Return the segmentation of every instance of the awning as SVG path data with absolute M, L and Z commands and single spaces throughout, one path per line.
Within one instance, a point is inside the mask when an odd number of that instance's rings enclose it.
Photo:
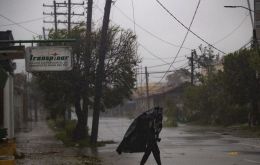
M 23 46 L 11 46 L 7 47 L 0 47 L 0 60 L 17 59 L 24 59 L 25 55 L 25 47 Z

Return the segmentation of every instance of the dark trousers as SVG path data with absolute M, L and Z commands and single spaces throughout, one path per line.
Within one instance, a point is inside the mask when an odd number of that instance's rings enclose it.
M 148 158 L 151 153 L 152 152 L 155 159 L 158 165 L 161 165 L 160 155 L 160 151 L 157 144 L 156 140 L 154 140 L 150 142 L 146 148 L 144 155 L 141 161 L 140 165 L 144 165 Z

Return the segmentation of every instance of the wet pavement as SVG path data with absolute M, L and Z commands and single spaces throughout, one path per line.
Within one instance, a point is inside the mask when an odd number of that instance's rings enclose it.
M 162 141 L 158 143 L 161 153 L 162 164 L 165 165 L 233 165 L 251 165 L 260 164 L 260 138 L 243 138 L 231 136 L 226 133 L 217 133 L 210 129 L 202 131 L 196 127 L 181 125 L 176 128 L 163 128 L 161 135 Z M 138 165 L 144 153 L 124 154 L 118 155 L 115 150 L 122 138 L 126 130 L 130 124 L 131 120 L 120 118 L 102 118 L 100 121 L 99 140 L 114 140 L 116 144 L 107 145 L 98 149 L 97 153 L 103 160 L 102 164 L 109 165 Z M 152 165 L 156 164 L 152 154 L 151 154 L 146 164 L 148 165 Z
M 16 139 L 17 147 L 18 152 L 22 152 L 26 156 L 22 159 L 17 159 L 16 162 L 17 165 L 77 165 L 94 164 L 88 161 L 87 161 L 86 157 L 82 156 L 78 148 L 64 147 L 61 141 L 57 140 L 54 133 L 47 125 L 46 121 L 41 121 L 37 122 L 32 122 L 32 130 L 28 132 L 22 132 L 16 135 Z
M 245 165 L 253 165 L 260 164 L 260 138 L 243 138 L 231 136 L 226 133 L 218 133 L 213 130 L 201 130 L 196 127 L 181 125 L 176 128 L 163 128 L 161 135 L 162 141 L 158 144 L 161 151 L 162 165 Z M 33 123 L 31 132 L 24 132 L 17 135 L 17 149 L 26 154 L 24 159 L 17 160 L 17 165 L 47 165 L 63 165 L 92 164 L 85 162 L 84 156 L 99 156 L 102 160 L 102 165 L 138 165 L 143 155 L 143 153 L 126 154 L 126 153 L 119 155 L 115 152 L 116 148 L 123 137 L 125 132 L 132 121 L 125 118 L 101 118 L 100 121 L 99 136 L 99 140 L 113 140 L 115 144 L 109 144 L 103 147 L 96 149 L 84 148 L 86 149 L 70 148 L 64 147 L 61 142 L 55 139 L 53 131 L 49 129 L 46 123 L 42 121 Z M 151 154 L 146 164 L 148 165 L 152 165 L 156 164 L 152 154 Z M 92 123 L 90 119 L 88 123 Z

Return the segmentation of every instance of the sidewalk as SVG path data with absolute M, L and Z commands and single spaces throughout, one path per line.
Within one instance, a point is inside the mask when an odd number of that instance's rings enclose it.
M 23 132 L 16 135 L 17 139 L 16 138 L 17 144 L 17 151 L 24 153 L 25 157 L 22 159 L 15 160 L 17 165 L 75 165 L 94 164 L 87 161 L 87 158 L 81 155 L 79 149 L 73 148 L 64 147 L 61 141 L 58 141 L 55 137 L 54 133 L 47 125 L 46 121 L 41 121 L 37 122 L 32 122 L 32 131 L 28 132 Z

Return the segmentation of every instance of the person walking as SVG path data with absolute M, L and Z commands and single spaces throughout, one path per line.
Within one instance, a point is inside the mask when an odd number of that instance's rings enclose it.
M 161 165 L 160 152 L 157 142 L 160 142 L 159 133 L 161 132 L 162 128 L 162 117 L 163 119 L 162 110 L 164 110 L 160 107 L 155 107 L 138 116 L 131 124 L 126 132 L 122 141 L 117 148 L 116 150 L 120 155 L 122 152 L 129 153 L 133 153 L 144 152 L 144 154 L 140 163 L 142 165 L 144 165 L 151 153 L 153 153 L 153 155 L 158 165 Z
M 159 133 L 161 132 L 162 126 L 162 113 L 159 111 L 163 109 L 158 108 L 160 107 L 155 107 L 154 110 L 154 115 L 152 119 L 149 122 L 148 140 L 147 143 L 144 155 L 143 156 L 140 165 L 144 165 L 151 153 L 152 152 L 155 159 L 158 165 L 161 165 L 160 152 L 159 148 L 157 144 L 157 141 L 160 142 Z

